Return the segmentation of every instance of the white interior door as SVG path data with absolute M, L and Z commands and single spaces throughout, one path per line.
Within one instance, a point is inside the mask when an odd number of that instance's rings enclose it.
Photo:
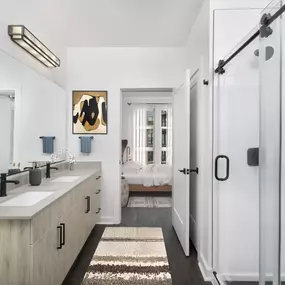
M 190 183 L 190 112 L 190 70 L 185 71 L 185 78 L 184 83 L 173 95 L 173 194 L 172 223 L 186 256 L 189 256 L 189 231 L 190 225 L 189 221 L 190 203 L 189 199 L 190 199 L 189 189 Z

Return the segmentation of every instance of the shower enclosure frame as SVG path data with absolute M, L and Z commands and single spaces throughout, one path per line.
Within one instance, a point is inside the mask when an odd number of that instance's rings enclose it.
M 219 61 L 218 65 L 215 70 L 215 73 L 222 76 L 226 71 L 226 66 L 240 53 L 251 43 L 258 37 L 261 39 L 270 37 L 273 31 L 271 27 L 275 21 L 282 21 L 282 15 L 285 11 L 285 5 L 282 6 L 282 1 L 274 1 L 280 3 L 279 9 L 275 9 L 274 13 L 264 13 L 261 18 L 260 23 L 260 28 L 254 33 L 237 49 L 227 58 Z M 278 247 L 279 253 L 277 269 L 275 267 L 275 279 L 273 283 L 274 285 L 281 284 L 281 216 L 281 172 L 282 134 L 282 76 L 281 78 L 282 70 L 282 40 L 281 36 L 282 30 L 277 32 L 280 37 L 280 53 L 281 61 L 280 70 L 280 85 L 279 94 L 280 98 L 279 105 L 280 118 L 279 137 L 279 158 L 280 158 L 278 162 L 279 166 L 278 178 L 279 204 L 278 209 L 274 209 L 279 212 L 278 223 L 279 227 L 278 240 Z M 259 284 L 264 285 L 267 280 L 266 273 L 266 268 L 265 261 L 266 257 L 263 253 L 266 241 L 262 237 L 264 233 L 262 231 L 264 215 L 262 217 L 264 202 L 260 197 L 260 240 L 259 249 L 260 254 L 259 261 L 260 259 L 259 270 Z M 220 281 L 218 277 L 218 272 L 213 272 L 214 277 L 220 285 Z M 261 164 L 262 162 L 262 154 L 257 153 L 261 156 Z M 260 136 L 261 142 L 262 145 L 262 136 Z M 260 88 L 262 88 L 262 84 L 260 82 Z M 262 191 L 262 186 L 260 186 L 260 191 Z M 268 12 L 270 6 L 267 9 Z M 213 256 L 215 253 L 213 250 Z

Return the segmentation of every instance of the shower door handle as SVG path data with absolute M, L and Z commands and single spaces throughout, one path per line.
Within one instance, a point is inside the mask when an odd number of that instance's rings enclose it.
M 224 181 L 228 180 L 229 177 L 230 163 L 229 157 L 225 155 L 220 155 L 216 157 L 215 162 L 215 178 L 219 181 Z M 226 161 L 226 176 L 222 178 L 218 176 L 218 161 L 221 159 L 225 159 Z

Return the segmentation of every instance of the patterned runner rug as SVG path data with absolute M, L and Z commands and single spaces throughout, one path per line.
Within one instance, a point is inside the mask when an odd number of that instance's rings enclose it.
M 127 207 L 135 208 L 139 207 L 148 208 L 167 208 L 172 207 L 172 198 L 170 197 L 162 197 L 142 196 L 130 196 L 129 199 Z
M 168 261 L 162 232 L 162 228 L 116 227 L 107 227 L 104 232 L 97 249 L 91 261 L 83 280 L 82 285 L 112 284 L 113 285 L 168 285 L 172 284 Z

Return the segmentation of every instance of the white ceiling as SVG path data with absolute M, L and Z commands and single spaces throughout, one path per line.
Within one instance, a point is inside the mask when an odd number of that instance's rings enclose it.
M 50 39 L 62 42 L 67 46 L 179 46 L 185 43 L 191 27 L 195 20 L 203 1 L 204 0 L 44 0 L 0 0 L 1 9 L 0 14 L 0 20 L 10 24 L 24 24 L 41 39 Z

